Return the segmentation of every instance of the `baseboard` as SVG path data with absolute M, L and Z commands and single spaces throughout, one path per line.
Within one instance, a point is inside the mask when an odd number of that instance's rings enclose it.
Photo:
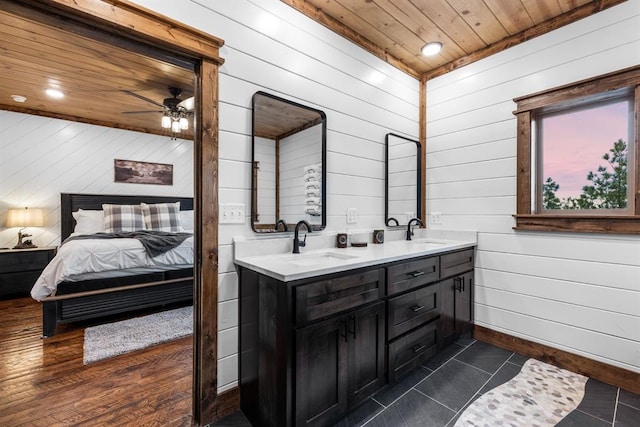
M 219 394 L 217 398 L 216 415 L 216 420 L 236 412 L 240 410 L 240 391 L 239 387 L 235 387 Z
M 481 341 L 540 360 L 558 367 L 572 371 L 640 395 L 640 373 L 631 371 L 558 349 L 476 325 L 474 329 L 474 338 Z

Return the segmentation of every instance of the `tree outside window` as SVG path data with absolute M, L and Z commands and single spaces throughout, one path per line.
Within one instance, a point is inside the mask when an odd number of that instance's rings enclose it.
M 626 233 L 640 233 L 640 155 L 638 147 L 639 134 L 637 116 L 640 109 L 640 65 L 616 72 L 516 99 L 517 109 L 514 113 L 518 122 L 517 193 L 516 230 L 526 230 Z

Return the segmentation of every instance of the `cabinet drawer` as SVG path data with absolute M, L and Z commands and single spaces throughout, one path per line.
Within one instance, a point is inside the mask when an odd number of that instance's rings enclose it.
M 36 270 L 42 270 L 48 263 L 50 259 L 50 253 L 47 251 L 29 251 L 25 252 L 19 252 L 3 253 L 0 257 L 0 273 L 22 272 Z
M 397 264 L 387 268 L 387 295 L 390 295 L 419 287 L 439 279 L 439 258 L 436 256 Z
M 471 270 L 474 268 L 474 249 L 469 249 L 458 252 L 448 254 L 440 256 L 441 270 L 441 277 L 445 278 Z
M 440 306 L 439 299 L 439 284 L 434 284 L 388 300 L 388 339 L 390 340 L 416 327 L 433 319 L 439 315 L 439 310 Z
M 302 324 L 319 319 L 378 300 L 382 295 L 384 284 L 384 269 L 376 269 L 346 276 L 320 281 L 298 286 L 293 289 L 293 298 L 295 305 L 295 320 L 297 324 Z
M 389 378 L 389 382 L 393 382 L 404 375 L 408 373 L 421 362 L 433 356 L 437 350 L 437 322 L 434 321 L 388 344 L 388 357 L 389 363 L 388 368 Z

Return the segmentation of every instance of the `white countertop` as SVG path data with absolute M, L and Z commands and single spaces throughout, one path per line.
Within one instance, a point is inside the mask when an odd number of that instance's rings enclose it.
M 416 236 L 412 241 L 400 240 L 387 241 L 381 245 L 369 242 L 367 247 L 352 247 L 344 248 L 328 247 L 327 241 L 335 240 L 335 235 L 326 237 L 314 246 L 310 244 L 300 249 L 300 254 L 291 253 L 293 238 L 265 240 L 243 240 L 235 242 L 235 264 L 242 266 L 284 282 L 302 279 L 402 260 L 472 247 L 476 245 L 475 232 L 453 234 L 454 239 L 442 238 L 443 233 L 439 233 L 438 237 L 424 236 Z

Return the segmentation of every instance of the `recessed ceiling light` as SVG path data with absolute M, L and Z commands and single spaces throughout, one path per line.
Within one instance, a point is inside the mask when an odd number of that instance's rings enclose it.
M 11 97 L 13 100 L 13 101 L 21 103 L 25 102 L 28 99 L 24 96 L 20 95 L 11 95 Z
M 49 88 L 50 89 L 46 89 L 45 92 L 48 96 L 53 98 L 56 99 L 60 99 L 64 97 L 64 93 L 61 91 L 57 89 Z
M 438 54 L 442 48 L 442 43 L 440 42 L 434 41 L 436 42 L 430 42 L 424 45 L 421 50 L 422 54 L 426 56 L 432 56 Z

